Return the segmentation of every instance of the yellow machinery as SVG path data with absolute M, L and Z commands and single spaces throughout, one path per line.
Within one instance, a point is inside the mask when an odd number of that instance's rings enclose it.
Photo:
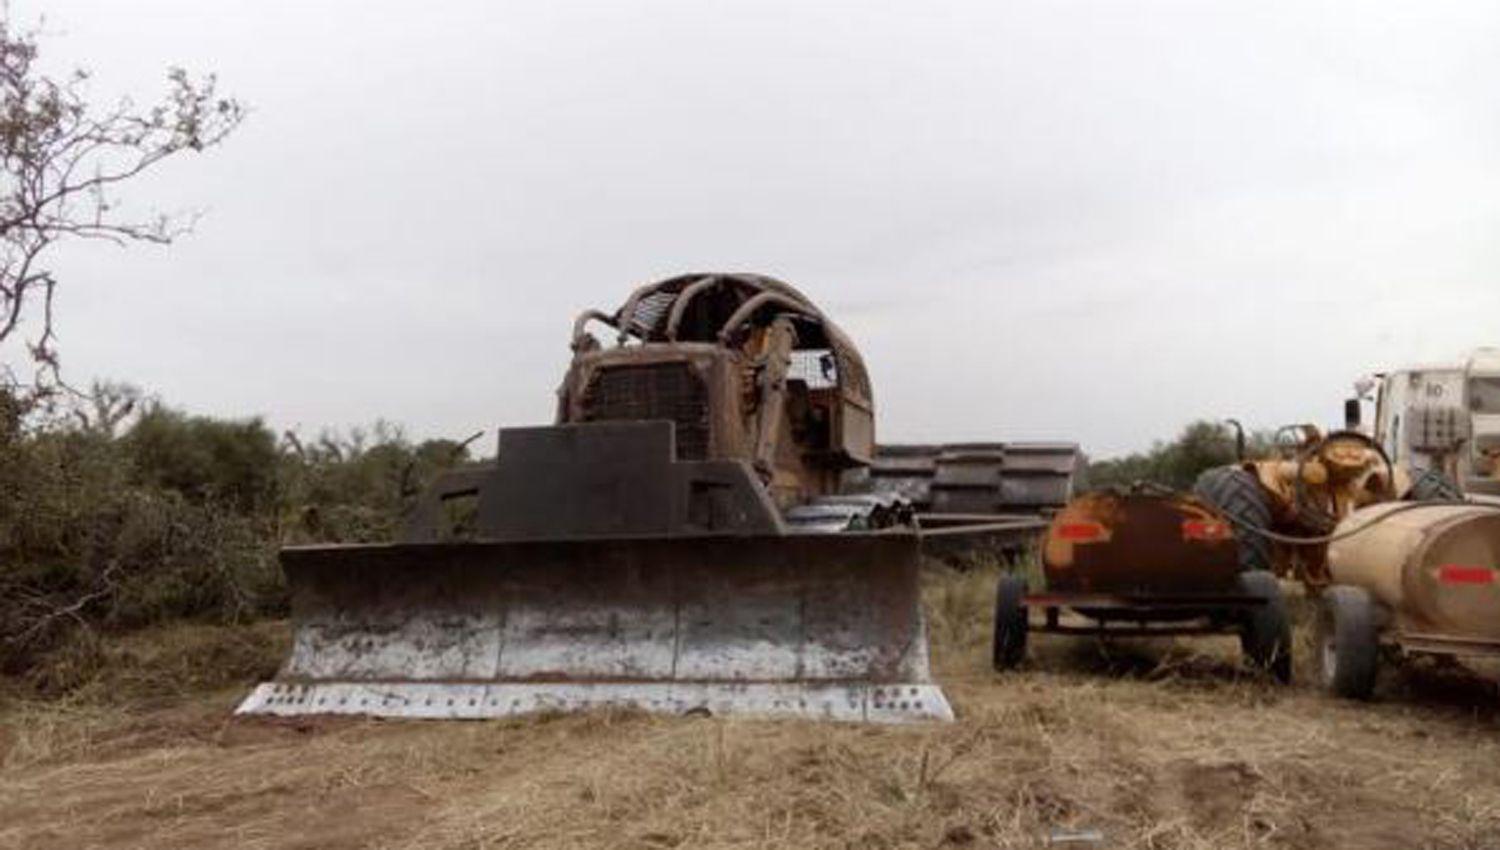
M 1292 438 L 1280 442 L 1274 456 L 1205 471 L 1194 488 L 1200 497 L 1216 506 L 1235 527 L 1241 567 L 1299 579 L 1318 599 L 1317 658 L 1323 684 L 1336 695 L 1366 699 L 1373 693 L 1380 654 L 1500 657 L 1500 505 L 1466 501 L 1453 484 L 1433 469 L 1410 473 L 1370 437 L 1352 430 L 1323 434 L 1311 425 L 1282 430 Z
M 1394 463 L 1371 437 L 1355 431 L 1337 431 L 1326 435 L 1314 425 L 1284 427 L 1278 434 L 1278 447 L 1272 456 L 1208 470 L 1198 478 L 1194 493 L 1226 514 L 1236 528 L 1242 567 L 1294 577 L 1313 588 L 1325 586 L 1329 580 L 1324 540 L 1345 517 L 1365 506 L 1402 499 L 1425 500 L 1458 498 L 1455 490 L 1439 475 L 1430 472 L 1413 476 Z

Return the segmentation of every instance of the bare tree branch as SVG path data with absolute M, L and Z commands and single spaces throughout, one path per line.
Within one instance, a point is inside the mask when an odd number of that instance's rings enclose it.
M 8 23 L 0 18 L 0 346 L 24 327 L 37 327 L 36 336 L 26 341 L 26 351 L 38 370 L 29 390 L 37 394 L 60 384 L 52 310 L 58 281 L 44 263 L 52 245 L 72 239 L 167 244 L 191 230 L 195 217 L 159 215 L 142 219 L 120 215 L 112 192 L 162 162 L 184 152 L 199 152 L 220 144 L 243 120 L 244 108 L 237 100 L 218 96 L 214 76 L 195 79 L 180 67 L 167 70 L 167 91 L 159 102 L 143 109 L 127 98 L 101 109 L 87 102 L 87 73 L 78 70 L 59 81 L 36 70 L 37 47 L 33 34 L 12 32 Z M 8 363 L 0 371 L 15 392 L 14 370 Z

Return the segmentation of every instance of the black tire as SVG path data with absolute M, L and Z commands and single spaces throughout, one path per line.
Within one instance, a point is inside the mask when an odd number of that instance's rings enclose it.
M 1240 631 L 1242 652 L 1250 665 L 1270 673 L 1279 683 L 1288 684 L 1292 678 L 1292 625 L 1280 584 L 1274 575 L 1265 571 L 1248 571 L 1238 575 L 1238 583 L 1242 593 L 1265 601 L 1246 612 Z
M 1029 625 L 1029 616 L 1024 600 L 1027 590 L 1027 584 L 1024 578 L 1006 573 L 999 578 L 996 591 L 995 612 L 993 639 L 993 666 L 998 671 L 1012 669 L 1021 663 L 1025 656 Z
M 1193 488 L 1194 494 L 1217 509 L 1231 520 L 1238 551 L 1240 567 L 1245 571 L 1270 571 L 1272 567 L 1272 548 L 1270 540 L 1254 531 L 1268 529 L 1272 523 L 1270 507 L 1258 481 L 1253 474 L 1237 466 L 1224 466 L 1209 469 L 1200 474 Z
M 1379 657 L 1379 631 L 1375 605 L 1368 593 L 1362 588 L 1344 585 L 1335 585 L 1324 590 L 1320 604 L 1315 642 L 1322 683 L 1334 695 L 1349 699 L 1364 700 L 1370 698 L 1376 682 Z
M 1451 480 L 1441 472 L 1429 469 L 1415 471 L 1413 483 L 1404 498 L 1408 501 L 1433 502 L 1451 502 L 1464 500 L 1463 494 Z

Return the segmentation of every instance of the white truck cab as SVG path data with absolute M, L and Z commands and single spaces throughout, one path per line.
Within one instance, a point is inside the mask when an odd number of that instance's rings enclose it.
M 1500 348 L 1479 348 L 1457 363 L 1412 367 L 1370 376 L 1355 383 L 1356 396 L 1346 407 L 1346 425 L 1360 427 L 1360 400 L 1374 400 L 1375 408 L 1373 428 L 1364 428 L 1385 450 L 1392 461 L 1414 470 L 1438 470 L 1468 495 L 1500 495 Z

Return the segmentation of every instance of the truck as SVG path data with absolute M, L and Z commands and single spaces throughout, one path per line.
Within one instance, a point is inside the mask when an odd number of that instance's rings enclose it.
M 1346 401 L 1346 425 L 1367 432 L 1396 465 L 1407 467 L 1415 474 L 1427 472 L 1450 480 L 1463 495 L 1500 498 L 1500 347 L 1486 347 L 1473 350 L 1458 362 L 1415 366 L 1368 375 L 1355 383 L 1355 396 Z M 1363 425 L 1363 406 L 1373 404 L 1374 414 L 1370 426 Z

